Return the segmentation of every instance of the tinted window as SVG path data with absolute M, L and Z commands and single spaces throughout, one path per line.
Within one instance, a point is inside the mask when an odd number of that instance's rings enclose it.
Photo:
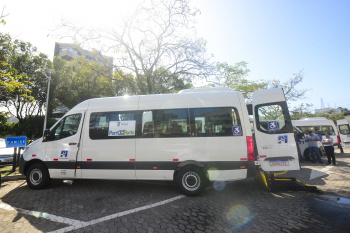
M 193 124 L 192 131 L 192 136 L 199 137 L 222 136 L 242 136 L 242 132 L 241 125 L 238 113 L 237 114 L 237 109 L 230 107 L 220 107 L 218 108 L 200 108 L 190 109 L 191 121 L 192 126 Z
M 255 107 L 256 120 L 257 124 L 257 129 L 262 132 L 270 134 L 280 133 L 284 133 L 293 132 L 293 129 L 287 106 L 285 102 L 278 103 L 274 103 L 265 105 L 259 105 Z
M 137 112 L 103 112 L 101 113 L 91 113 L 90 117 L 89 128 L 89 135 L 91 139 L 105 139 L 126 138 L 136 138 L 136 130 L 138 114 Z
M 75 115 L 71 115 L 64 118 L 51 130 L 51 138 L 48 140 L 57 140 L 71 136 L 75 135 L 77 133 L 82 115 L 80 114 L 73 114 Z
M 142 111 L 142 115 L 141 132 L 142 137 L 149 137 L 153 138 L 162 137 L 186 137 L 190 136 L 189 128 L 189 124 L 188 109 L 168 109 L 164 110 L 156 110 Z
M 331 135 L 335 135 L 333 127 L 330 125 L 326 125 L 328 126 L 298 126 L 299 129 L 307 135 L 309 131 L 315 132 L 316 130 L 320 133 L 318 134 L 325 135 L 327 133 L 329 133 Z
M 349 125 L 347 124 L 343 124 L 345 125 L 340 125 L 339 128 L 340 133 L 344 135 L 350 134 L 349 129 Z

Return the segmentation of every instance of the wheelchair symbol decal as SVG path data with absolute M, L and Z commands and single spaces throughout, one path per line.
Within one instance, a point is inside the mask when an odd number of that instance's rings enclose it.
M 232 128 L 233 132 L 233 136 L 241 136 L 242 134 L 241 126 L 235 126 Z

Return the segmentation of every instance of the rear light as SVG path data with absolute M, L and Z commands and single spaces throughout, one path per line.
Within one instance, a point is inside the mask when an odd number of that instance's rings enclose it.
M 255 161 L 254 152 L 254 145 L 253 138 L 251 136 L 247 136 L 246 138 L 247 144 L 248 160 L 249 161 Z
M 340 144 L 340 137 L 341 136 L 337 135 L 338 144 Z

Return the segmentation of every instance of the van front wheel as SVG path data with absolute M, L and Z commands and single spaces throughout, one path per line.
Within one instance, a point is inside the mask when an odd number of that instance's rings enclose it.
M 176 182 L 181 191 L 185 193 L 186 195 L 193 196 L 197 195 L 201 193 L 205 187 L 206 182 L 206 178 L 203 171 L 201 169 L 194 166 L 188 166 L 183 168 L 178 172 L 178 173 L 176 177 Z
M 50 179 L 49 173 L 45 165 L 40 163 L 36 163 L 36 164 L 31 165 L 28 170 L 26 176 L 26 180 L 29 187 L 33 189 L 41 189 L 45 187 L 48 183 Z

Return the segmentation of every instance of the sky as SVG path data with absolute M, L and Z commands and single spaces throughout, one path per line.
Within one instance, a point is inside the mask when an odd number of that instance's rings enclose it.
M 285 82 L 291 78 L 293 74 L 302 71 L 305 79 L 296 88 L 309 90 L 306 94 L 306 99 L 298 103 L 313 103 L 311 110 L 315 108 L 321 108 L 321 97 L 326 107 L 341 107 L 350 109 L 350 96 L 349 92 L 350 82 L 350 61 L 349 57 L 350 51 L 350 1 L 346 0 L 219 0 L 192 0 L 192 5 L 200 10 L 197 20 L 198 35 L 207 41 L 207 49 L 209 53 L 214 55 L 214 60 L 218 62 L 226 62 L 231 65 L 241 61 L 247 61 L 250 72 L 247 78 L 251 80 L 269 80 L 278 79 Z M 53 59 L 54 43 L 58 41 L 57 36 L 53 30 L 59 25 L 62 19 L 94 26 L 109 25 L 116 25 L 121 22 L 121 18 L 129 13 L 137 4 L 139 0 L 127 0 L 71 1 L 63 0 L 59 1 L 37 0 L 0 0 L 0 10 L 5 6 L 4 13 L 9 15 L 5 18 L 7 24 L 0 27 L 1 31 L 10 33 L 12 37 L 30 42 L 42 52 L 48 54 L 50 59 Z M 62 40 L 59 42 L 72 42 Z

